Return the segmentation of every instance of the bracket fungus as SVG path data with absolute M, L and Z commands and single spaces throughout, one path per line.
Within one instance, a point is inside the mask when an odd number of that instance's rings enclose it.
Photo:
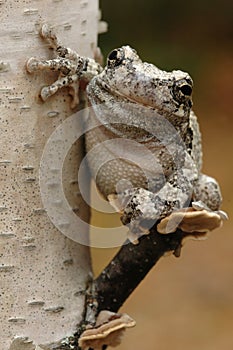
M 101 350 L 105 346 L 110 346 L 114 347 L 120 344 L 123 334 L 126 328 L 135 327 L 136 323 L 131 317 L 126 314 L 120 314 L 108 311 L 109 310 L 104 310 L 99 313 L 97 318 L 95 326 L 88 328 L 84 331 L 79 339 L 79 345 L 82 350 L 87 350 L 90 348 L 94 350 Z
M 221 227 L 223 219 L 224 220 L 228 218 L 225 212 L 221 211 L 212 212 L 205 209 L 199 209 L 194 207 L 190 207 L 182 210 L 178 210 L 166 217 L 161 220 L 157 227 L 158 232 L 162 234 L 166 234 L 174 232 L 179 228 L 190 236 L 197 239 L 205 237 L 208 232 L 220 227 Z

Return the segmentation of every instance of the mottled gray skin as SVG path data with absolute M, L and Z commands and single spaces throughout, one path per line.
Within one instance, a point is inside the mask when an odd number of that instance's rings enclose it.
M 191 78 L 188 74 L 178 70 L 170 72 L 163 71 L 152 64 L 142 62 L 135 50 L 128 46 L 124 46 L 111 52 L 108 57 L 106 67 L 102 70 L 101 66 L 92 59 L 79 56 L 76 52 L 64 47 L 59 44 L 55 35 L 47 25 L 42 27 L 41 34 L 51 45 L 57 53 L 58 58 L 48 61 L 41 61 L 31 57 L 27 64 L 28 72 L 47 69 L 57 70 L 60 74 L 58 80 L 51 85 L 42 89 L 41 96 L 44 101 L 63 86 L 72 86 L 77 93 L 77 83 L 81 80 L 85 80 L 87 84 L 87 95 L 92 110 L 87 121 L 90 130 L 86 135 L 86 146 L 90 168 L 97 186 L 104 197 L 110 201 L 122 214 L 122 222 L 130 227 L 130 232 L 135 234 L 137 238 L 147 231 L 155 222 L 168 215 L 174 210 L 187 207 L 193 202 L 195 209 L 200 210 L 204 208 L 211 211 L 218 211 L 221 203 L 221 193 L 217 182 L 212 178 L 201 173 L 202 157 L 200 132 L 196 116 L 191 110 L 192 104 L 191 98 L 193 83 Z M 74 98 L 75 104 L 79 101 Z
M 99 143 L 103 145 L 89 157 L 90 168 L 96 176 L 96 184 L 102 194 L 107 198 L 113 194 L 118 194 L 118 201 L 115 205 L 123 209 L 122 222 L 131 226 L 131 230 L 137 231 L 138 221 L 151 220 L 156 221 L 172 212 L 173 210 L 189 206 L 190 201 L 200 201 L 211 210 L 218 211 L 221 201 L 221 196 L 218 184 L 213 178 L 201 174 L 202 157 L 200 132 L 196 116 L 191 110 L 192 104 L 191 96 L 193 84 L 189 75 L 181 71 L 164 72 L 153 65 L 142 61 L 134 50 L 127 45 L 110 53 L 107 64 L 103 71 L 91 80 L 87 88 L 87 94 L 93 110 L 89 118 L 91 124 L 96 117 L 103 126 L 93 130 L 86 135 L 86 143 L 88 152 Z M 105 145 L 105 141 L 116 138 L 129 139 L 138 143 L 150 150 L 154 157 L 155 167 L 152 156 L 146 163 L 142 156 L 141 161 L 137 166 L 131 160 L 135 152 L 139 152 L 139 147 L 134 147 L 132 141 L 131 150 L 127 149 L 128 156 L 126 160 L 121 157 L 122 153 L 114 142 L 112 147 Z M 127 179 L 126 185 L 131 182 L 131 189 L 124 188 L 124 184 L 117 186 L 123 179 Z M 106 153 L 114 154 L 116 159 L 110 159 Z

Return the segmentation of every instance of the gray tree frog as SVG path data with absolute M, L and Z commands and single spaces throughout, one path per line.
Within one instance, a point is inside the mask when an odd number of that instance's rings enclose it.
M 211 229 L 219 226 L 222 220 L 226 218 L 226 214 L 219 210 L 222 200 L 219 186 L 215 179 L 201 173 L 202 160 L 201 139 L 197 118 L 192 110 L 192 97 L 193 83 L 189 74 L 178 70 L 168 72 L 161 70 L 152 64 L 143 62 L 134 49 L 127 45 L 113 50 L 108 56 L 106 65 L 104 69 L 93 59 L 80 56 L 75 52 L 59 44 L 56 36 L 48 26 L 44 25 L 41 31 L 42 37 L 49 41 L 57 54 L 57 58 L 47 61 L 42 61 L 35 58 L 28 59 L 27 70 L 31 72 L 47 69 L 59 71 L 59 78 L 50 86 L 44 87 L 41 92 L 41 97 L 44 101 L 63 86 L 69 86 L 74 88 L 73 98 L 73 106 L 77 104 L 77 95 L 78 83 L 83 79 L 87 84 L 86 91 L 91 110 L 87 123 L 91 126 L 86 134 L 86 147 L 90 168 L 100 192 L 114 206 L 122 213 L 122 223 L 129 226 L 129 237 L 133 242 L 142 235 L 148 233 L 150 228 L 155 224 L 177 212 L 185 214 L 189 206 L 196 214 L 203 211 L 211 214 L 209 220 L 214 216 L 216 221 Z M 206 223 L 199 222 L 191 231 L 204 232 L 208 231 Z M 175 229 L 183 219 L 179 217 Z M 175 231 L 169 229 L 168 224 L 166 233 Z

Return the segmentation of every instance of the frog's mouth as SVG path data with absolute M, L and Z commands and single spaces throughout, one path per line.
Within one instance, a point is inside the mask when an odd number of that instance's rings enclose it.
M 96 84 L 95 89 L 95 94 L 89 90 L 93 114 L 103 128 L 101 129 L 103 133 L 107 130 L 112 133 L 112 137 L 128 138 L 145 144 L 152 142 L 154 147 L 158 147 L 171 144 L 179 136 L 176 129 L 177 119 L 183 124 L 184 120 L 183 118 L 174 118 L 174 113 L 164 113 L 164 110 L 160 110 L 147 104 L 139 103 L 135 98 L 130 98 L 118 91 L 111 92 L 111 89 L 105 82 L 103 87 Z M 94 88 L 92 84 L 91 89 Z
M 176 115 L 180 117 L 188 115 L 192 106 L 192 97 L 193 82 L 189 75 L 180 71 L 174 71 L 170 73 L 164 72 L 165 78 L 163 79 L 158 79 L 157 68 L 153 66 L 155 73 L 149 76 L 146 71 L 147 64 L 146 66 L 140 69 L 140 73 L 133 72 L 131 77 L 126 77 L 121 74 L 120 66 L 118 74 L 123 76 L 118 83 L 109 77 L 107 79 L 100 76 L 93 79 L 94 81 L 92 95 L 97 93 L 98 104 L 104 101 L 107 99 L 113 103 L 120 101 L 129 102 L 152 108 L 162 115 L 166 116 Z M 135 77 L 137 74 L 137 80 Z

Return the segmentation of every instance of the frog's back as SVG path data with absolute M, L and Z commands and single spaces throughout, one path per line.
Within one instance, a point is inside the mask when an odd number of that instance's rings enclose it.
M 192 110 L 190 113 L 190 117 L 189 126 L 192 131 L 192 145 L 190 151 L 189 149 L 190 154 L 194 161 L 199 172 L 200 173 L 202 166 L 202 150 L 201 135 L 198 121 L 196 116 L 194 112 Z

